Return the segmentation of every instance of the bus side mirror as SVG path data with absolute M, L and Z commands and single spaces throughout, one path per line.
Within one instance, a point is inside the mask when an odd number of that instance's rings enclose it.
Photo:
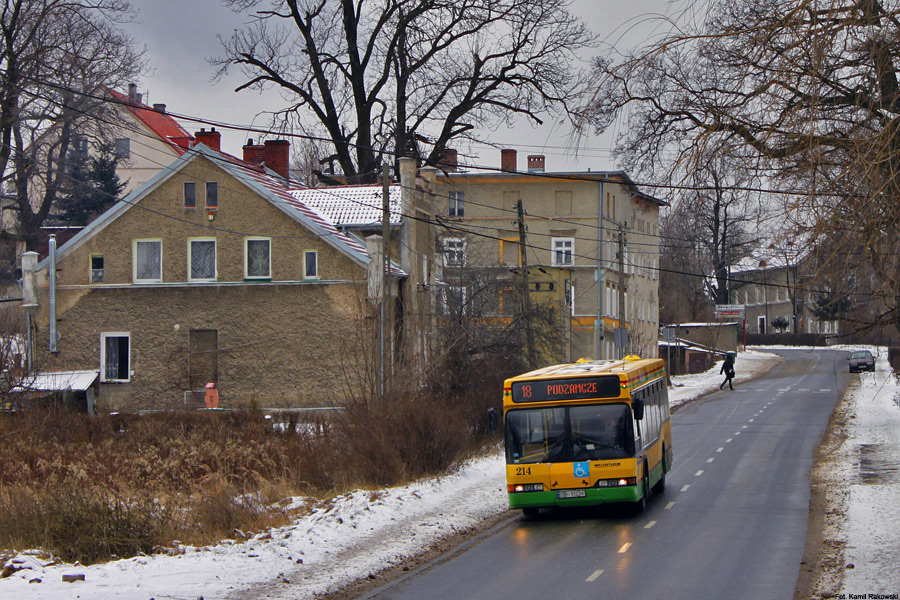
M 494 408 L 488 408 L 488 427 L 490 431 L 496 431 L 498 428 L 498 419 L 497 414 Z
M 644 403 L 642 399 L 633 399 L 633 408 L 634 416 L 635 420 L 642 420 L 644 415 Z

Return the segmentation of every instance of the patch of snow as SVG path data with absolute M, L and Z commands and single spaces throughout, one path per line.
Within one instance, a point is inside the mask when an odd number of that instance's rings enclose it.
M 287 525 L 240 542 L 228 541 L 204 548 L 181 546 L 176 553 L 137 557 L 89 566 L 53 563 L 32 552 L 24 552 L 6 563 L 20 569 L 0 581 L 0 598 L 47 600 L 86 598 L 105 600 L 125 598 L 246 598 L 257 597 L 312 598 L 405 560 L 453 534 L 473 529 L 507 510 L 504 458 L 499 450 L 486 457 L 471 461 L 454 474 L 380 491 L 356 491 L 338 498 Z M 900 588 L 900 522 L 895 503 L 900 494 L 900 479 L 874 484 L 853 481 L 847 524 L 849 531 L 848 561 L 856 563 L 845 579 L 845 591 L 852 593 L 896 593 Z M 851 398 L 856 415 L 848 443 L 878 446 L 885 460 L 900 461 L 900 389 L 887 364 L 885 349 L 865 347 L 877 355 L 876 373 L 861 373 Z M 723 379 L 718 362 L 708 373 L 673 377 L 670 400 L 674 407 L 716 390 Z M 738 353 L 736 385 L 767 371 L 781 359 L 762 348 Z M 63 583 L 63 575 L 85 575 L 84 581 Z M 307 501 L 297 497 L 295 506 Z

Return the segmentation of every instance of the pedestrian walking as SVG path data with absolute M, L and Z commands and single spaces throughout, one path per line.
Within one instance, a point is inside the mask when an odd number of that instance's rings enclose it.
M 724 373 L 726 378 L 720 385 L 720 389 L 723 389 L 724 385 L 727 383 L 732 391 L 733 389 L 732 380 L 735 376 L 734 361 L 734 354 L 729 352 L 725 355 L 725 359 L 720 370 L 720 374 Z

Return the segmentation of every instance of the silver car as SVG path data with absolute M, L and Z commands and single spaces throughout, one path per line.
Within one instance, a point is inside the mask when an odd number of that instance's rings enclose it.
M 875 360 L 873 355 L 868 351 L 855 351 L 850 354 L 849 360 L 849 368 L 850 372 L 868 371 L 875 372 Z

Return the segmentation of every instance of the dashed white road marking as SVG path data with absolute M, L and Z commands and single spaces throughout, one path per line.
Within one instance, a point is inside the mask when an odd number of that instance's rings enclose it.
M 702 475 L 704 471 L 702 470 L 698 470 L 694 475 L 698 477 Z
M 724 447 L 721 447 L 716 450 L 717 453 L 721 453 L 724 449 Z
M 832 392 L 832 390 L 830 389 L 821 389 L 818 391 L 823 392 Z
M 658 522 L 654 520 L 647 523 L 644 528 L 647 529 L 649 529 L 653 527 L 653 526 Z
M 742 426 L 742 429 L 747 429 L 748 427 L 749 426 L 746 425 Z
M 632 545 L 632 543 L 628 542 L 623 545 L 618 551 L 618 553 L 624 553 L 628 551 L 628 550 Z
M 750 423 L 751 421 L 751 423 L 755 421 L 755 419 L 754 418 L 750 418 L 749 421 Z
M 592 582 L 596 580 L 605 571 L 601 570 L 596 570 L 585 580 L 588 582 Z
M 714 462 L 715 458 L 713 457 L 711 457 L 705 462 L 710 463 Z
M 664 508 L 664 510 L 668 510 L 672 508 L 675 504 L 674 500 L 673 502 L 669 502 Z M 684 486 L 687 487 L 689 486 Z
M 738 436 L 736 435 L 740 435 L 740 433 L 742 432 L 738 431 L 733 434 L 733 435 Z
M 687 484 L 682 487 L 680 491 L 683 492 L 687 491 L 690 486 L 690 484 Z

